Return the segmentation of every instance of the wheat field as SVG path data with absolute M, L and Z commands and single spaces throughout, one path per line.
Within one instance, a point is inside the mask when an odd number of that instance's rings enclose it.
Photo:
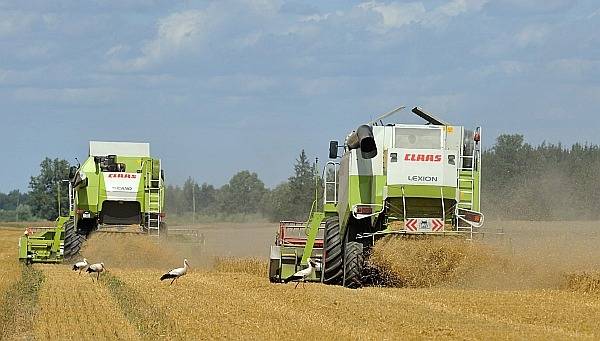
M 266 264 L 264 258 L 220 257 L 209 267 L 200 258 L 201 252 L 182 253 L 181 249 L 149 242 L 146 236 L 132 235 L 98 234 L 86 242 L 83 252 L 90 262 L 103 261 L 108 269 L 95 283 L 89 275 L 71 271 L 70 264 L 19 266 L 16 256 L 16 242 L 20 231 L 0 229 L 1 261 L 0 294 L 2 305 L 0 312 L 1 339 L 61 340 L 114 339 L 287 339 L 291 338 L 320 339 L 376 340 L 445 338 L 452 339 L 600 339 L 600 326 L 597 322 L 600 310 L 597 272 L 556 273 L 551 277 L 544 273 L 515 287 L 501 286 L 501 277 L 524 276 L 536 273 L 537 268 L 515 267 L 514 260 L 506 258 L 494 263 L 495 269 L 486 279 L 466 276 L 491 264 L 471 261 L 485 247 L 469 254 L 469 245 L 450 246 L 444 242 L 425 248 L 427 257 L 437 257 L 439 264 L 428 272 L 440 271 L 444 280 L 430 276 L 426 282 L 419 284 L 414 273 L 423 273 L 423 269 L 388 262 L 402 246 L 414 250 L 418 245 L 405 246 L 386 243 L 388 249 L 380 247 L 379 261 L 385 260 L 399 287 L 367 287 L 355 290 L 309 282 L 295 290 L 293 284 L 271 284 L 261 270 Z M 169 268 L 181 266 L 182 257 L 188 257 L 191 269 L 189 274 L 171 285 L 158 279 Z M 538 280 L 544 280 L 545 285 L 538 285 Z M 460 261 L 449 262 L 457 256 Z

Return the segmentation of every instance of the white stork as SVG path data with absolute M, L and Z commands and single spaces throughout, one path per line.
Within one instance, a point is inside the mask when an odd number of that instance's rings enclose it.
M 106 270 L 104 263 L 98 263 L 90 265 L 87 269 L 86 272 L 91 274 L 92 273 L 97 273 L 97 280 L 99 280 L 99 274 L 105 270 Z M 92 280 L 93 282 L 93 278 L 92 276 Z
M 162 281 L 166 279 L 172 279 L 172 280 L 170 284 L 171 286 L 175 280 L 182 276 L 186 275 L 187 272 L 189 267 L 187 259 L 184 259 L 184 267 L 171 270 L 161 276 L 160 279 Z
M 79 271 L 79 275 L 80 275 L 82 270 L 84 270 L 88 265 L 87 259 L 85 258 L 84 257 L 83 261 L 76 262 L 73 266 L 72 270 L 75 271 Z
M 308 258 L 308 267 L 304 269 L 297 272 L 291 276 L 287 277 L 284 281 L 284 283 L 287 283 L 291 281 L 296 281 L 297 283 L 295 287 L 296 289 L 300 282 L 304 283 L 303 284 L 303 288 L 307 277 L 311 276 L 313 273 L 317 264 L 312 260 L 313 259 Z

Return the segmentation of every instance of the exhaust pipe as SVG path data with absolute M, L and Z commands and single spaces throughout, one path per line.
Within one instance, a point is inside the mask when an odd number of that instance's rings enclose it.
M 346 144 L 349 150 L 356 149 L 360 148 L 362 157 L 365 159 L 371 159 L 377 155 L 377 149 L 372 130 L 372 127 L 367 125 L 361 125 L 352 133 L 347 137 Z

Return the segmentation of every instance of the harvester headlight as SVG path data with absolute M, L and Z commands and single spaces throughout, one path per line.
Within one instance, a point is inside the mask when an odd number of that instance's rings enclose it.
M 81 172 L 80 170 L 79 175 L 82 181 L 86 179 L 87 177 L 86 173 L 82 171 Z

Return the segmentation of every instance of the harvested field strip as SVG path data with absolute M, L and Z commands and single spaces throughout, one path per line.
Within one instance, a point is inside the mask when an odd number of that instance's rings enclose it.
M 262 277 L 238 273 L 191 273 L 172 286 L 165 283 L 157 285 L 159 272 L 138 271 L 131 273 L 118 273 L 119 277 L 143 297 L 164 311 L 175 321 L 177 329 L 169 336 L 176 338 L 257 338 L 261 339 L 288 338 L 302 336 L 309 339 L 329 339 L 333 337 L 345 339 L 403 339 L 415 337 L 468 337 L 478 339 L 501 338 L 564 338 L 597 336 L 599 327 L 592 325 L 594 315 L 583 316 L 586 310 L 573 296 L 562 296 L 557 305 L 549 302 L 548 308 L 535 313 L 535 302 L 547 296 L 550 301 L 552 293 L 534 291 L 521 293 L 501 292 L 491 296 L 486 291 L 414 289 L 371 288 L 354 290 L 308 283 L 305 289 L 293 289 L 293 285 L 270 284 Z M 553 316 L 566 321 L 546 323 L 543 316 Z M 577 310 L 580 324 L 568 316 L 571 310 Z M 524 301 L 528 308 L 520 307 Z M 446 296 L 457 298 L 444 300 Z
M 33 338 L 31 327 L 35 320 L 38 298 L 38 292 L 44 280 L 42 272 L 31 266 L 21 265 L 21 278 L 16 282 L 9 286 L 0 300 L 0 339 L 17 338 Z
M 499 325 L 504 325 L 501 330 L 512 329 L 526 331 L 529 336 L 544 336 L 552 338 L 566 338 L 581 337 L 598 338 L 600 334 L 600 327 L 597 322 L 597 316 L 600 316 L 600 296 L 580 295 L 573 293 L 556 290 L 506 291 L 498 291 L 447 289 L 416 289 L 408 291 L 396 289 L 378 293 L 392 301 L 396 301 L 400 304 L 407 301 L 427 306 L 436 311 L 451 312 L 461 316 L 466 321 L 476 321 L 480 325 L 482 320 L 495 323 Z
M 57 340 L 72 339 L 76 340 L 95 339 L 140 339 L 136 330 L 125 317 L 116 301 L 111 297 L 107 288 L 100 283 L 93 283 L 90 277 L 84 273 L 80 275 L 70 270 L 69 266 L 61 265 L 39 265 L 40 269 L 44 272 L 45 280 L 39 295 L 39 308 L 34 325 L 36 337 L 43 340 Z M 101 277 L 100 282 L 104 282 Z
M 5 290 L 20 278 L 21 274 L 20 265 L 16 255 L 17 253 L 17 242 L 19 235 L 23 232 L 20 230 L 0 230 L 0 298 L 4 296 Z
M 160 307 L 147 301 L 144 293 L 135 290 L 116 277 L 110 274 L 106 274 L 103 282 L 106 286 L 116 301 L 126 317 L 135 327 L 143 339 L 155 339 L 159 337 L 173 336 L 176 328 L 176 325 Z

